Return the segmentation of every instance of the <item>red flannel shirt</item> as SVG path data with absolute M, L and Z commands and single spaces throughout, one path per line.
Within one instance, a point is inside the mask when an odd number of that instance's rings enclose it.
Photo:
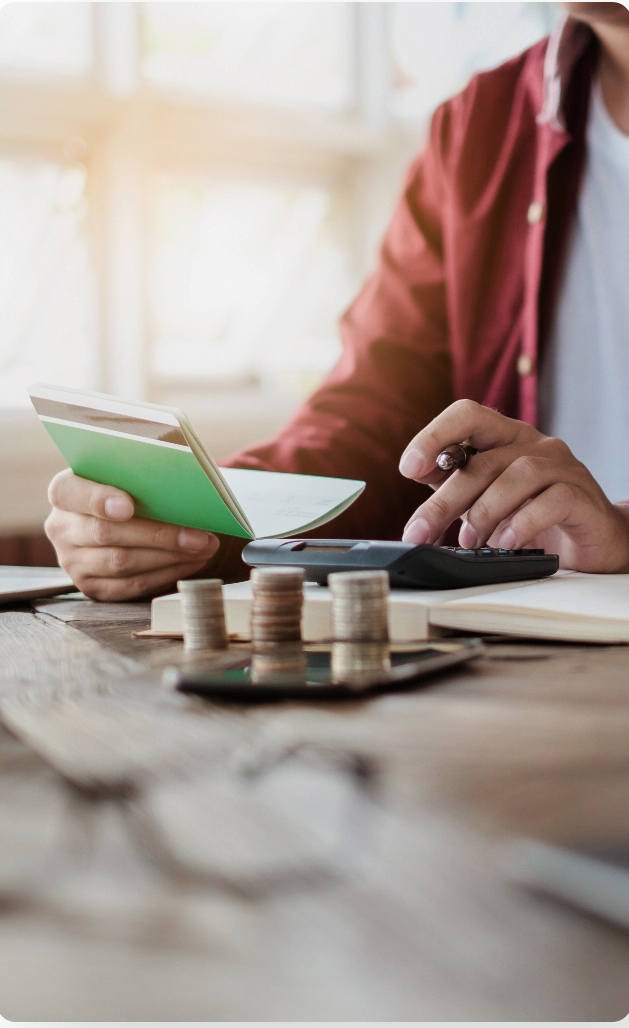
M 368 488 L 352 507 L 315 534 L 351 538 L 399 539 L 407 519 L 426 496 L 426 489 L 400 476 L 397 462 L 410 439 L 454 399 L 466 397 L 535 424 L 537 358 L 552 315 L 583 170 L 589 94 L 599 46 L 589 27 L 567 17 L 551 37 L 494 70 L 477 75 L 462 93 L 442 105 L 433 117 L 428 145 L 412 166 L 382 245 L 378 267 L 340 322 L 344 354 L 316 392 L 274 439 L 251 447 L 226 462 L 230 466 L 365 479 Z M 224 546 L 224 572 L 236 567 L 241 543 Z

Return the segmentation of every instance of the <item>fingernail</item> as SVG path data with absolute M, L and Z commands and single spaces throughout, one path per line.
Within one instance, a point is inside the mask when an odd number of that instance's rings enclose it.
M 209 535 L 199 530 L 189 529 L 182 529 L 178 535 L 178 544 L 180 548 L 193 551 L 200 551 L 206 548 L 209 542 Z
M 475 549 L 478 545 L 478 537 L 476 532 L 469 521 L 465 521 L 462 526 L 459 533 L 459 542 L 461 547 L 468 549 Z
M 425 459 L 423 455 L 420 451 L 411 448 L 404 453 L 400 461 L 399 470 L 405 477 L 414 478 L 422 475 L 425 465 Z
M 113 519 L 121 520 L 125 520 L 133 516 L 134 510 L 133 505 L 130 500 L 122 496 L 112 496 L 105 500 L 104 508 L 107 516 Z
M 508 549 L 516 549 L 516 535 L 511 527 L 507 527 L 501 534 L 498 541 L 499 548 Z
M 430 534 L 430 527 L 426 520 L 422 518 L 417 518 L 410 523 L 405 529 L 402 540 L 404 542 L 420 545 L 426 543 Z

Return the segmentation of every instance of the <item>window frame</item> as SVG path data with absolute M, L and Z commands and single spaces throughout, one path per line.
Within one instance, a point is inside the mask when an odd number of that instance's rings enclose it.
M 224 171 L 323 184 L 341 198 L 350 241 L 350 258 L 358 280 L 372 259 L 374 232 L 360 219 L 354 197 L 368 198 L 370 191 L 381 186 L 378 163 L 394 154 L 405 132 L 392 122 L 388 100 L 389 79 L 386 43 L 386 3 L 351 3 L 350 63 L 354 104 L 341 113 L 252 106 L 158 86 L 141 78 L 139 2 L 91 3 L 93 62 L 89 75 L 37 74 L 3 66 L 0 70 L 0 156 L 45 157 L 62 163 L 80 159 L 88 166 L 88 239 L 98 285 L 97 390 L 155 400 L 162 385 L 151 372 L 150 313 L 148 303 L 148 240 L 147 179 L 154 173 L 173 172 L 211 177 Z M 214 382 L 199 376 L 198 388 L 211 388 Z

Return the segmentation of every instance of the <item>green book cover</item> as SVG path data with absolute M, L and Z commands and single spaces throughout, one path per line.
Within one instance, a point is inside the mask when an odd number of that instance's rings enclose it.
M 184 413 L 171 408 L 53 386 L 35 385 L 28 392 L 44 426 L 76 475 L 123 489 L 135 499 L 136 515 L 247 539 L 296 535 L 329 521 L 352 503 L 365 487 L 361 481 L 235 469 L 219 469 L 198 439 Z

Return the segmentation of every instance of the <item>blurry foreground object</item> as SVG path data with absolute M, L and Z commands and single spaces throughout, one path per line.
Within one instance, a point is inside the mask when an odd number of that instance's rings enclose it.
M 166 663 L 190 666 L 205 658 L 170 640 L 137 640 L 130 631 L 148 621 L 149 604 L 110 604 L 63 599 L 0 614 L 0 718 L 13 735 L 0 731 L 0 897 L 2 901 L 3 1014 L 15 1020 L 280 1020 L 479 1020 L 595 1021 L 619 1019 L 629 1007 L 629 944 L 622 934 L 512 887 L 493 858 L 500 838 L 609 839 L 627 815 L 629 790 L 628 648 L 492 643 L 472 673 L 454 673 L 432 688 L 324 708 L 295 703 L 243 709 L 187 697 L 160 685 L 159 673 Z
M 504 867 L 507 875 L 519 884 L 565 901 L 583 910 L 613 922 L 629 930 L 629 844 L 591 846 L 583 849 L 562 847 L 524 838 L 513 841 L 504 850 Z

